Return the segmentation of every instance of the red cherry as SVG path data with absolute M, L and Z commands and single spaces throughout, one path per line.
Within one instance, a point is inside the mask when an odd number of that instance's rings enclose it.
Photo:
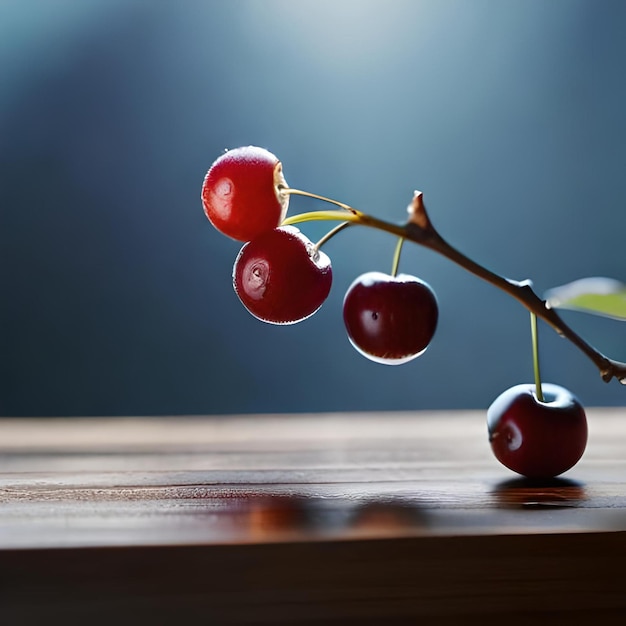
M 288 194 L 280 193 L 278 187 L 287 185 L 282 173 L 282 164 L 274 154 L 260 147 L 248 146 L 227 151 L 214 162 L 205 177 L 202 188 L 202 201 L 205 214 L 216 229 L 228 236 L 239 241 L 249 241 L 263 232 L 278 227 L 286 215 L 289 199 Z
M 436 329 L 438 318 L 438 306 L 435 294 L 428 284 L 413 276 L 402 274 L 393 276 L 378 272 L 369 272 L 360 276 L 351 284 L 344 298 L 343 309 L 344 320 L 349 339 L 355 348 L 370 360 L 386 364 L 399 364 L 407 362 L 423 353 L 429 345 Z
M 278 324 L 290 324 L 303 320 L 317 311 L 328 296 L 332 281 L 331 261 L 324 252 L 316 249 L 309 239 L 295 227 L 286 226 L 265 232 L 242 247 L 234 264 L 233 275 L 234 288 L 241 301 L 251 314 L 263 321 Z
M 512 387 L 498 396 L 488 409 L 487 418 L 490 444 L 497 459 L 508 468 L 529 478 L 551 478 L 563 473 L 575 465 L 582 456 L 586 447 L 588 431 L 585 412 L 579 400 L 565 388 L 552 384 L 542 383 L 543 403 L 536 398 L 535 384 L 523 384 Z

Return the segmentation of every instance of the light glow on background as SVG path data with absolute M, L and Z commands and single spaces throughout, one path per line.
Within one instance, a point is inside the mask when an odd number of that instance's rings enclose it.
M 516 302 L 426 250 L 405 245 L 401 270 L 429 281 L 441 304 L 440 327 L 425 355 L 400 368 L 366 362 L 348 343 L 341 319 L 342 293 L 360 272 L 389 269 L 395 243 L 383 234 L 350 229 L 327 244 L 335 274 L 330 298 L 312 319 L 287 329 L 264 326 L 243 310 L 230 286 L 232 263 L 240 246 L 210 229 L 199 203 L 200 184 L 208 166 L 226 148 L 257 143 L 279 155 L 290 185 L 336 198 L 390 220 L 402 220 L 414 189 L 421 189 L 436 227 L 455 245 L 490 268 L 516 279 L 532 278 L 538 291 L 594 274 L 625 280 L 623 257 L 623 176 L 626 166 L 625 4 L 619 1 L 465 0 L 380 1 L 188 0 L 183 3 L 140 0 L 10 0 L 0 3 L 0 294 L 0 413 L 4 415 L 77 415 L 262 412 L 448 408 L 484 408 L 504 388 L 533 378 L 527 314 Z M 544 378 L 573 389 L 586 404 L 623 405 L 626 397 L 620 385 L 605 385 L 585 358 L 546 328 L 540 328 Z M 587 339 L 615 358 L 626 360 L 626 325 L 573 313 L 566 317 Z M 313 238 L 322 234 L 329 224 L 301 226 Z M 292 198 L 292 211 L 311 210 L 316 204 Z

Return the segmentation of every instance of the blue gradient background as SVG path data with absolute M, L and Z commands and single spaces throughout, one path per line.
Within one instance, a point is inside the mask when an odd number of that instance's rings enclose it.
M 389 269 L 395 241 L 381 233 L 351 228 L 326 246 L 336 273 L 331 297 L 317 315 L 298 326 L 274 327 L 257 322 L 240 305 L 230 286 L 231 265 L 240 245 L 214 232 L 201 211 L 200 182 L 211 163 L 225 148 L 258 143 L 279 155 L 291 186 L 331 196 L 393 221 L 402 221 L 414 188 L 422 190 L 433 220 L 444 236 L 472 258 L 511 278 L 532 278 L 538 292 L 584 276 L 605 275 L 626 280 L 624 237 L 626 226 L 626 3 L 619 0 L 316 1 L 0 0 L 0 411 L 2 415 L 125 415 L 450 408 L 485 408 L 503 388 L 532 379 L 528 313 L 510 298 L 427 250 L 406 245 L 401 269 L 425 278 L 437 291 L 442 315 L 437 335 L 425 355 L 402 368 L 373 364 L 357 354 L 346 339 L 341 317 L 343 292 L 359 272 Z M 626 387 L 603 383 L 590 361 L 544 325 L 540 327 L 543 379 L 570 387 L 588 405 L 626 405 Z M 607 355 L 626 361 L 626 324 L 568 312 L 565 319 Z M 315 201 L 293 198 L 292 213 L 319 208 Z M 304 225 L 311 239 L 321 235 L 329 224 Z

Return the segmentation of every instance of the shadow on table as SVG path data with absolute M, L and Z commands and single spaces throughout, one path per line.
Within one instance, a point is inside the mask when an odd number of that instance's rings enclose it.
M 491 492 L 499 505 L 511 507 L 539 508 L 546 507 L 575 507 L 587 498 L 584 484 L 570 479 L 557 477 L 548 479 L 531 479 L 522 477 L 499 482 Z

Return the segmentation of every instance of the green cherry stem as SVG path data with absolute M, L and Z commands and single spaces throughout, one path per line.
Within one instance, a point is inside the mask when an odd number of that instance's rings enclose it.
M 317 251 L 327 242 L 338 233 L 354 223 L 352 222 L 346 221 L 341 223 L 332 229 L 319 239 L 314 246 L 314 250 Z
M 505 292 L 514 298 L 538 318 L 543 320 L 560 335 L 570 341 L 590 359 L 598 369 L 603 380 L 608 382 L 615 377 L 621 384 L 626 384 L 626 363 L 621 362 L 608 358 L 588 343 L 563 321 L 554 309 L 546 307 L 545 301 L 533 291 L 530 280 L 518 281 L 506 278 L 495 273 L 472 260 L 451 245 L 436 231 L 426 211 L 421 192 L 415 192 L 412 203 L 408 207 L 409 219 L 405 224 L 397 225 L 361 212 L 345 204 L 320 196 L 285 188 L 285 192 L 296 193 L 329 202 L 345 210 L 339 211 L 317 211 L 294 215 L 284 220 L 283 225 L 295 224 L 313 220 L 333 220 L 344 221 L 380 230 L 433 250 L 473 274 Z
M 298 189 L 294 189 L 287 186 L 282 185 L 278 187 L 278 192 L 289 195 L 299 195 L 314 199 L 320 200 L 337 206 L 349 211 L 355 211 L 350 206 L 346 204 L 328 197 Z
M 396 277 L 398 272 L 401 253 L 404 241 L 404 237 L 399 237 L 394 253 L 392 264 L 391 276 Z
M 540 402 L 544 401 L 541 382 L 540 367 L 539 361 L 538 338 L 537 317 L 535 313 L 530 312 L 531 326 L 531 335 L 533 359 L 534 378 L 535 382 L 537 400 Z

